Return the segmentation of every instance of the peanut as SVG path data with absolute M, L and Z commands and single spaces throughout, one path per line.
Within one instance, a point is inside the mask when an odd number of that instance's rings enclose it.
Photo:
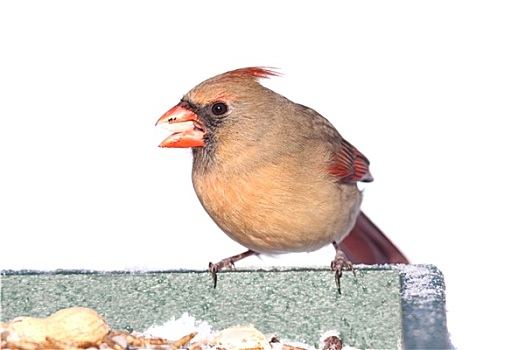
M 14 332 L 20 341 L 37 344 L 43 348 L 53 348 L 58 343 L 65 344 L 69 347 L 85 347 L 98 345 L 102 342 L 109 331 L 109 327 L 105 319 L 92 309 L 81 307 L 73 307 L 60 310 L 46 318 L 18 317 L 5 324 L 8 331 Z

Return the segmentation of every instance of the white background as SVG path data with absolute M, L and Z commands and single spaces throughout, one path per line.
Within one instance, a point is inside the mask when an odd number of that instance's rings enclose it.
M 207 268 L 207 263 L 244 250 L 221 233 L 197 202 L 190 182 L 191 151 L 157 148 L 167 131 L 153 127 L 156 120 L 193 86 L 210 76 L 237 68 L 256 65 L 279 67 L 285 76 L 264 81 L 265 85 L 297 102 L 311 106 L 332 121 L 342 134 L 370 159 L 375 182 L 366 186 L 363 209 L 414 263 L 432 263 L 443 271 L 447 286 L 448 323 L 454 344 L 461 348 L 510 347 L 522 343 L 523 314 L 522 255 L 524 177 L 525 11 L 517 1 L 460 1 L 290 2 L 266 1 L 254 2 L 168 2 L 164 1 L 8 2 L 0 3 L 0 191 L 0 267 L 4 269 L 53 269 L 57 268 L 140 269 Z M 327 265 L 334 255 L 331 248 L 316 253 L 287 256 L 277 259 L 251 258 L 237 265 Z

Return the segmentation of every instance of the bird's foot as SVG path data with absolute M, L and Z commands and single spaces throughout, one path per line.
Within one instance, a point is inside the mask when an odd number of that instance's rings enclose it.
M 334 259 L 331 263 L 331 267 L 332 271 L 335 271 L 335 281 L 338 292 L 341 294 L 340 279 L 342 276 L 343 272 L 342 272 L 344 268 L 351 269 L 355 279 L 356 277 L 356 273 L 351 262 L 346 256 L 344 252 L 340 249 L 338 245 L 334 242 L 333 244 L 336 250 L 336 254 Z
M 217 285 L 217 272 L 223 269 L 230 269 L 235 268 L 234 263 L 240 260 L 249 256 L 257 253 L 251 250 L 246 251 L 246 252 L 233 256 L 223 259 L 217 263 L 209 263 L 209 270 L 212 274 L 213 284 L 214 290 Z
M 210 262 L 209 265 L 209 271 L 211 272 L 212 276 L 214 289 L 216 288 L 217 284 L 217 272 L 225 268 L 232 269 L 234 268 L 234 263 L 231 258 L 226 258 L 217 263 L 214 263 Z

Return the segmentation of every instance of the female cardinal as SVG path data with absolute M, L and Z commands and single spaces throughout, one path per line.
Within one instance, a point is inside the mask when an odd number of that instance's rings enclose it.
M 336 250 L 336 256 L 331 265 L 334 270 L 338 291 L 343 268 L 352 266 L 339 243 L 350 233 L 359 215 L 362 196 L 356 182 L 372 182 L 367 158 L 343 138 L 330 122 L 312 109 L 291 101 L 258 83 L 259 79 L 278 75 L 275 71 L 260 67 L 249 67 L 226 72 L 204 81 L 185 94 L 177 105 L 164 114 L 156 123 L 174 132 L 158 146 L 174 148 L 191 147 L 193 152 L 192 182 L 197 196 L 207 212 L 216 223 L 231 239 L 248 248 L 246 252 L 222 260 L 209 266 L 216 287 L 216 273 L 224 267 L 233 267 L 234 262 L 253 254 L 270 254 L 313 251 L 332 243 Z M 375 237 L 355 235 L 365 251 L 386 251 L 382 256 L 401 254 L 398 262 L 403 262 L 404 257 L 382 234 L 375 232 Z

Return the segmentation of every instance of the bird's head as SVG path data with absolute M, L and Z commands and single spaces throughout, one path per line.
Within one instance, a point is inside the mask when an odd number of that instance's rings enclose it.
M 173 133 L 160 143 L 159 147 L 174 148 L 206 147 L 212 146 L 221 126 L 233 123 L 242 127 L 243 122 L 242 118 L 249 119 L 249 113 L 243 110 L 244 106 L 256 106 L 266 98 L 271 98 L 275 94 L 270 90 L 265 88 L 259 84 L 258 79 L 279 75 L 274 70 L 261 67 L 248 67 L 227 72 L 208 79 L 204 81 L 185 94 L 179 103 L 168 111 L 155 123 Z

